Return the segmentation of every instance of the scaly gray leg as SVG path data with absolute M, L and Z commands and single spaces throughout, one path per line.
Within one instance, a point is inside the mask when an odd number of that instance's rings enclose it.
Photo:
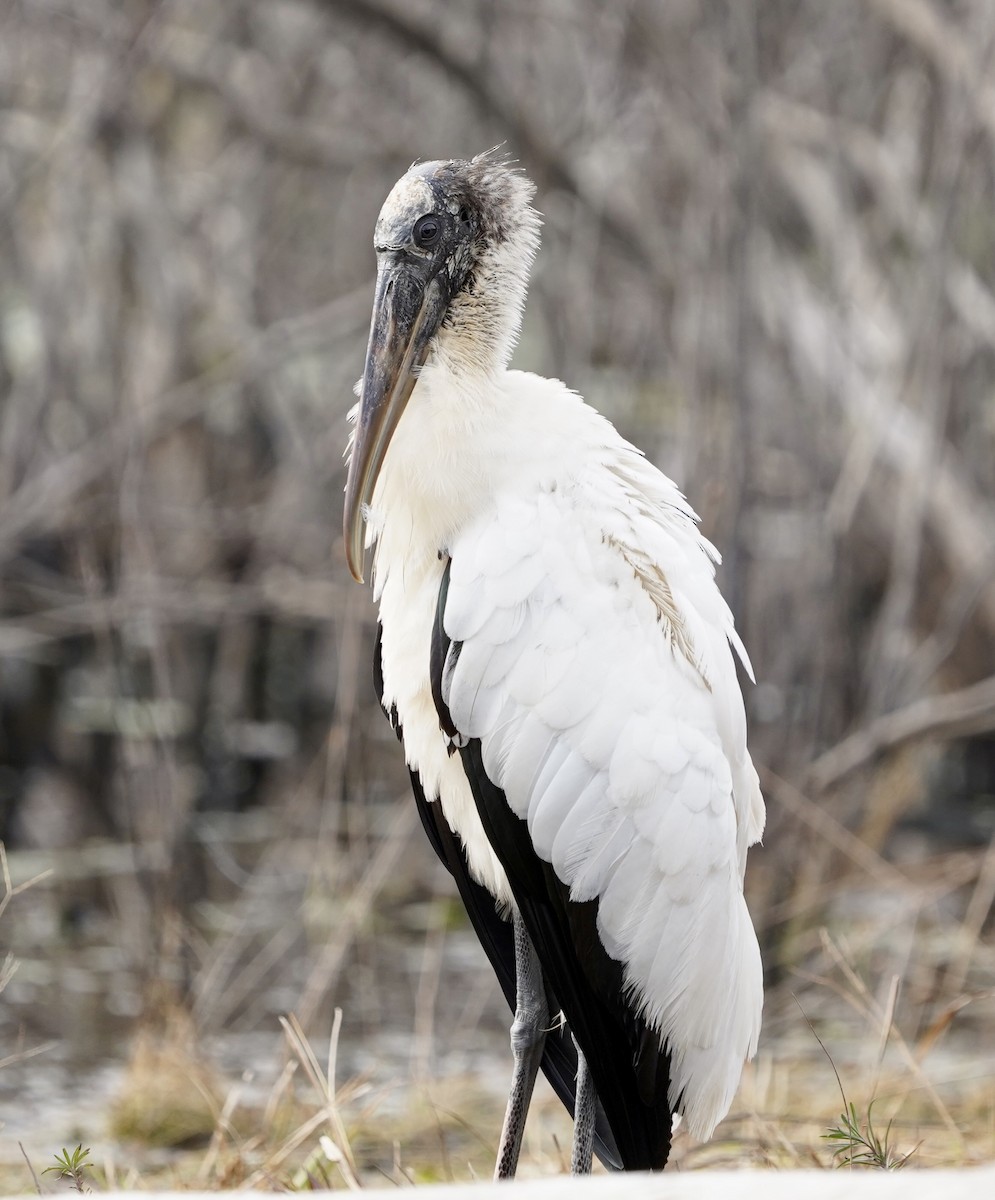
M 513 917 L 516 965 L 516 1013 L 511 1029 L 511 1042 L 514 1059 L 513 1079 L 500 1140 L 494 1179 L 514 1178 L 517 1167 L 526 1118 L 536 1077 L 542 1057 L 549 1017 L 541 969 L 536 953 L 520 915 L 516 912 Z
M 596 1115 L 596 1093 L 586 1059 L 580 1047 L 574 1039 L 578 1060 L 575 1096 L 574 1131 L 571 1164 L 571 1174 L 590 1174 L 592 1169 L 593 1149 Z

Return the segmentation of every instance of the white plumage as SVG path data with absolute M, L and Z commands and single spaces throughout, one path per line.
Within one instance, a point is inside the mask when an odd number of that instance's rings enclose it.
M 463 647 L 445 692 L 459 733 L 482 739 L 486 771 L 527 823 L 536 849 L 580 901 L 600 897 L 599 928 L 610 955 L 626 964 L 628 980 L 656 1026 L 679 1051 L 670 1091 L 696 1137 L 707 1138 L 730 1105 L 744 1060 L 756 1051 L 762 997 L 760 957 L 741 889 L 747 849 L 763 832 L 763 803 L 746 746 L 744 709 L 730 649 L 733 621 L 714 581 L 713 554 L 676 486 L 644 460 L 609 424 L 559 382 L 507 371 L 491 404 L 481 403 L 472 434 L 461 437 L 441 412 L 452 402 L 441 371 L 425 370 L 380 477 L 371 515 L 380 532 L 374 569 L 383 631 L 384 702 L 396 705 L 409 764 L 419 771 L 427 794 L 440 795 L 449 823 L 462 836 L 475 877 L 510 906 L 513 898 L 482 829 L 460 760 L 447 754 L 425 667 L 442 570 L 436 537 L 421 543 L 416 524 L 399 520 L 396 533 L 385 513 L 404 511 L 427 462 L 433 424 L 445 428 L 436 456 L 461 463 L 467 481 L 462 512 L 447 504 L 450 527 L 443 542 L 453 561 L 445 618 L 446 633 Z M 682 634 L 661 613 L 621 546 L 635 546 L 669 583 Z
M 408 762 L 463 843 L 471 874 L 510 912 L 516 905 L 506 872 L 487 837 L 460 757 L 442 730 L 428 670 L 432 630 L 446 560 L 452 559 L 442 622 L 450 646 L 440 686 L 460 743 L 479 738 L 485 773 L 527 825 L 532 846 L 579 902 L 597 900 L 597 934 L 610 957 L 621 963 L 632 1001 L 671 1050 L 670 1104 L 703 1139 L 729 1109 L 745 1059 L 756 1051 L 762 1003 L 761 957 L 742 891 L 747 847 L 761 836 L 765 809 L 747 748 L 744 711 L 731 646 L 752 671 L 713 576 L 717 557 L 680 492 L 605 420 L 560 382 L 506 369 L 537 231 L 525 179 L 502 165 L 483 160 L 493 179 L 474 182 L 482 191 L 499 186 L 519 225 L 480 246 L 471 297 L 457 295 L 433 341 L 380 468 L 367 512 L 367 544 L 375 543 L 375 592 L 380 608 L 384 706 L 396 710 Z M 385 205 L 377 235 L 440 207 L 431 179 L 431 164 L 408 174 Z

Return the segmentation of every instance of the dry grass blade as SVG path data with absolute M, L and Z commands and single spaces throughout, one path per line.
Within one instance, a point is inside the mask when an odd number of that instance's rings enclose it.
M 0 840 L 0 873 L 2 877 L 4 890 L 0 900 L 0 916 L 2 916 L 10 901 L 17 895 L 52 875 L 54 871 L 50 868 L 15 886 L 12 883 L 8 860 L 4 843 Z
M 333 1136 L 328 1141 L 327 1157 L 338 1166 L 348 1187 L 355 1190 L 360 1187 L 356 1165 L 347 1131 L 342 1118 L 335 1085 L 335 1069 L 338 1041 L 342 1020 L 342 1010 L 336 1007 L 330 1038 L 326 1071 L 322 1071 L 317 1057 L 296 1016 L 281 1017 L 280 1021 L 292 1049 L 305 1074 L 322 1101 L 321 1117 L 327 1122 Z
M 3 893 L 0 897 L 0 917 L 2 917 L 12 899 L 52 874 L 52 869 L 46 870 L 15 886 L 12 881 L 8 860 L 4 843 L 0 840 L 0 875 L 3 881 Z M 47 1052 L 54 1046 L 55 1042 L 45 1042 L 23 1050 L 19 1050 L 0 1058 L 0 1070 Z M 7 953 L 0 964 L 0 994 L 4 991 L 17 969 L 17 961 L 13 954 Z
M 0 1059 L 0 1070 L 45 1053 L 56 1047 L 57 1043 L 52 1040 L 8 1055 Z
M 262 1123 L 264 1128 L 272 1128 L 275 1122 L 277 1112 L 286 1094 L 291 1081 L 296 1073 L 299 1064 L 293 1060 L 289 1060 L 284 1065 L 275 1083 L 270 1091 L 263 1114 Z
M 205 1186 L 211 1178 L 226 1138 L 240 1142 L 239 1134 L 233 1123 L 232 1118 L 240 1102 L 244 1089 L 243 1083 L 237 1083 L 229 1089 L 218 1115 L 205 1157 L 197 1173 L 196 1179 L 198 1186 Z
M 995 835 L 993 835 L 982 863 L 960 930 L 958 950 L 943 979 L 943 986 L 947 994 L 958 995 L 964 988 L 972 961 L 982 937 L 983 929 L 995 902 Z
M 243 1186 L 244 1190 L 253 1190 L 263 1186 L 270 1190 L 277 1190 L 276 1174 L 278 1170 L 295 1151 L 315 1134 L 327 1119 L 325 1111 L 319 1111 L 304 1121 L 275 1148 L 267 1154 L 264 1165 L 251 1174 L 245 1181 Z
M 900 1156 L 896 1155 L 890 1144 L 891 1120 L 882 1138 L 874 1130 L 872 1115 L 875 1098 L 868 1102 L 866 1121 L 860 1122 L 855 1104 L 847 1098 L 839 1072 L 827 1047 L 795 996 L 795 1001 L 811 1031 L 831 1066 L 843 1103 L 839 1124 L 821 1135 L 826 1140 L 838 1143 L 832 1150 L 835 1166 L 865 1165 L 886 1169 L 898 1169 L 908 1161 L 914 1150 Z M 898 981 L 893 978 L 885 1010 L 888 1019 L 884 1032 L 885 1041 L 890 1031 Z M 879 1067 L 884 1048 L 883 1042 L 879 1052 Z
M 26 1151 L 22 1143 L 18 1141 L 18 1147 L 25 1162 L 35 1187 L 36 1192 L 40 1195 L 42 1194 L 42 1189 L 37 1175 Z
M 333 935 L 328 938 L 313 969 L 298 1006 L 301 1022 L 306 1024 L 311 1021 L 332 980 L 336 977 L 347 952 L 363 922 L 371 911 L 376 898 L 391 876 L 402 856 L 417 823 L 417 811 L 409 796 L 402 794 L 395 803 L 393 815 L 387 833 L 355 888 L 345 901 L 344 908 L 336 923 Z
M 942 1035 L 950 1026 L 956 1016 L 974 1000 L 981 997 L 961 996 L 946 1006 L 930 1024 L 920 1036 L 915 1045 L 915 1053 L 917 1058 L 921 1063 Z M 987 998 L 995 997 L 995 992 L 988 992 Z
M 920 1061 L 901 1034 L 890 1021 L 887 1005 L 881 1005 L 871 993 L 850 960 L 843 946 L 823 929 L 822 934 L 823 945 L 827 953 L 850 985 L 851 991 L 840 990 L 840 994 L 870 1021 L 880 1028 L 887 1028 L 890 1036 L 905 1063 L 928 1096 L 939 1118 L 962 1152 L 964 1144 L 964 1135 L 932 1083 L 927 1077 Z
M 892 1034 L 895 1014 L 901 983 L 901 978 L 897 974 L 892 976 L 890 981 L 886 1000 L 882 1008 L 880 1022 L 880 1031 L 877 1054 L 877 1068 L 879 1071 L 883 1061 L 888 1042 Z
M 759 764 L 758 769 L 765 793 L 802 821 L 872 877 L 887 886 L 909 889 L 911 885 L 906 876 L 832 816 L 824 807 L 817 804 L 797 788 L 765 766 Z

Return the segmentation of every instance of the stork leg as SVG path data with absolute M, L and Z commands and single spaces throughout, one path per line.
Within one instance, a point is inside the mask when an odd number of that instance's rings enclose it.
M 494 1179 L 514 1178 L 517 1167 L 526 1118 L 537 1073 L 541 1062 L 549 1017 L 541 969 L 538 958 L 520 915 L 516 911 L 513 917 L 516 969 L 516 1013 L 511 1029 L 511 1042 L 514 1059 L 513 1079 L 500 1140 Z
M 571 1163 L 571 1173 L 578 1175 L 591 1173 L 593 1156 L 593 1146 L 596 1117 L 596 1092 L 586 1059 L 580 1047 L 574 1039 L 578 1060 L 575 1097 L 574 1130 Z

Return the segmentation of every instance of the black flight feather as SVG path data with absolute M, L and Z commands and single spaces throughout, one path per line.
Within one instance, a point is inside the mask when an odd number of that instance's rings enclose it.
M 460 746 L 461 759 L 486 834 L 505 871 L 518 907 L 537 952 L 547 987 L 551 988 L 587 1060 L 599 1101 L 599 1117 L 606 1117 L 625 1170 L 661 1170 L 671 1151 L 672 1112 L 668 1099 L 670 1058 L 632 1003 L 624 983 L 623 965 L 609 957 L 597 933 L 597 901 L 574 902 L 551 866 L 536 854 L 525 822 L 512 811 L 503 792 L 486 776 L 479 739 L 470 739 Z M 440 710 L 440 721 L 456 729 L 443 694 L 442 679 L 447 654 L 451 652 L 443 621 L 451 563 L 447 563 L 440 589 L 431 653 L 432 685 Z
M 490 962 L 512 1012 L 516 1006 L 516 979 L 514 937 L 511 923 L 499 913 L 494 897 L 471 877 L 464 849 L 442 815 L 441 804 L 427 801 L 418 773 L 409 770 L 414 797 L 423 827 L 437 855 L 452 875 L 475 932 Z M 572 1116 L 574 1112 L 577 1063 L 575 1046 L 568 1030 L 559 1026 L 550 1031 L 546 1039 L 541 1067 L 553 1090 Z M 600 1160 L 609 1170 L 622 1170 L 623 1162 L 605 1114 L 599 1105 L 596 1121 L 595 1150 Z M 395 711 L 384 708 L 381 645 L 382 629 L 378 624 L 374 660 L 374 680 L 378 701 L 400 740 L 404 737 Z M 547 983 L 547 999 L 550 1013 L 559 1012 L 560 1006 Z M 435 640 L 433 636 L 433 695 L 436 689 Z M 444 652 L 439 664 L 439 679 L 445 657 Z

